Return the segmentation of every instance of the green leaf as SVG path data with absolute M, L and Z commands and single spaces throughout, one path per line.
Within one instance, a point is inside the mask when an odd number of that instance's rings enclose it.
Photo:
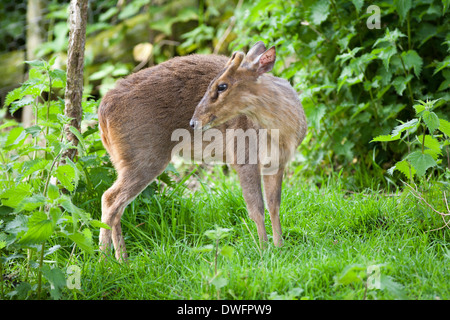
M 450 137 L 450 122 L 446 120 L 442 119 L 439 119 L 439 130 L 444 133 L 447 137 Z
M 390 60 L 397 52 L 397 50 L 395 46 L 387 46 L 381 48 L 373 49 L 371 53 L 375 56 L 382 60 L 384 67 L 386 71 L 389 71 L 390 61 Z
M 421 113 L 425 110 L 426 106 L 424 104 L 421 103 L 413 105 L 414 110 L 415 108 L 416 114 L 420 116 Z
M 442 0 L 443 10 L 443 12 L 441 13 L 445 14 L 450 6 L 450 0 Z
M 391 294 L 397 299 L 403 300 L 407 299 L 407 297 L 404 291 L 404 286 L 394 281 L 392 277 L 381 274 L 380 279 L 380 289 L 388 291 Z
M 322 104 L 316 105 L 315 105 L 311 108 L 305 108 L 305 112 L 307 113 L 307 116 L 309 124 L 310 125 L 318 132 L 321 132 L 321 119 L 325 116 L 326 112 L 326 105 L 321 103 Z
M 41 243 L 47 240 L 52 234 L 54 229 L 54 225 L 52 220 L 48 219 L 47 215 L 43 212 L 39 211 L 35 211 L 28 221 L 28 230 L 23 237 L 18 241 L 22 244 L 32 244 Z
M 412 0 L 394 0 L 394 4 L 396 8 L 396 10 L 399 15 L 401 24 L 403 24 L 405 20 L 408 13 L 412 6 Z
M 74 234 L 75 232 L 78 228 L 78 225 L 80 218 L 83 223 L 88 224 L 89 224 L 90 220 L 90 214 L 85 211 L 79 208 L 73 204 L 71 199 L 69 196 L 65 195 L 61 195 L 59 199 L 55 202 L 61 205 L 66 211 L 70 213 L 72 217 L 73 230 Z
M 83 233 L 77 231 L 73 233 L 68 235 L 68 238 L 74 242 L 83 250 L 90 254 L 93 254 L 94 252 L 92 241 L 92 239 L 91 239 Z
M 68 191 L 72 191 L 74 190 L 74 186 L 73 182 L 75 178 L 75 170 L 71 165 L 67 164 L 59 165 L 55 172 L 55 177 L 60 181 L 64 188 L 68 190 Z
M 329 13 L 330 1 L 320 0 L 315 3 L 311 8 L 311 17 L 312 23 L 316 25 L 320 25 L 322 22 L 326 20 L 330 12 Z
M 2 199 L 2 205 L 14 208 L 16 208 L 23 199 L 32 194 L 31 187 L 31 185 L 24 183 L 22 183 L 15 186 L 13 186 L 8 189 L 0 194 L 0 199 Z
M 41 127 L 37 125 L 34 125 L 24 129 L 27 134 L 31 134 L 32 138 L 34 138 L 39 135 L 39 134 L 42 130 L 42 128 Z
M 59 195 L 59 190 L 57 186 L 51 183 L 49 183 L 48 187 L 47 196 L 49 199 L 54 200 L 58 198 L 60 194 Z
M 442 71 L 442 75 L 444 76 L 445 80 L 441 82 L 440 87 L 439 85 L 438 91 L 442 91 L 448 89 L 450 89 L 450 70 L 448 69 Z
M 403 59 L 406 70 L 410 70 L 412 67 L 417 78 L 420 74 L 422 69 L 423 61 L 422 59 L 415 50 L 408 50 L 410 51 L 402 52 L 402 59 Z
M 16 100 L 22 99 L 25 95 L 22 92 L 22 87 L 19 87 L 13 90 L 8 93 L 5 99 L 4 106 L 6 107 Z
M 222 289 L 220 288 L 225 287 L 228 283 L 228 279 L 223 277 L 219 277 L 217 276 L 213 278 L 210 283 L 214 285 L 217 290 Z
M 416 170 L 417 174 L 419 177 L 423 176 L 428 168 L 436 166 L 437 164 L 436 162 L 431 155 L 427 154 L 423 154 L 421 151 L 415 151 L 407 156 L 407 159 Z
M 69 129 L 77 138 L 80 146 L 81 146 L 83 150 L 86 150 L 84 139 L 80 132 L 79 133 L 78 129 L 73 126 L 70 126 Z
M 422 115 L 422 118 L 426 125 L 429 130 L 429 131 L 432 135 L 434 131 L 439 128 L 439 125 L 440 121 L 438 117 L 435 113 L 431 111 L 425 110 Z
M 335 283 L 335 285 L 345 285 L 353 283 L 357 283 L 362 282 L 364 278 L 366 275 L 366 269 L 364 266 L 357 264 L 351 264 L 353 265 L 346 266 L 342 272 L 336 276 L 334 277 Z
M 376 137 L 372 140 L 369 142 L 387 142 L 399 140 L 401 136 L 401 135 L 400 131 L 398 134 L 394 136 L 392 135 L 381 135 Z
M 228 258 L 230 258 L 232 257 L 234 252 L 234 248 L 230 246 L 223 246 L 220 250 L 220 254 Z
M 45 61 L 41 60 L 33 60 L 31 61 L 25 61 L 25 63 L 35 68 L 39 68 L 38 69 L 42 68 L 42 69 L 46 67 L 46 65 L 48 65 Z
M 420 45 L 419 43 L 419 48 L 423 46 L 426 42 L 435 36 L 436 36 L 437 32 L 437 26 L 426 22 L 421 22 L 420 25 L 419 29 L 416 33 L 415 38 L 421 40 Z
M 402 96 L 403 92 L 406 88 L 407 84 L 412 78 L 413 76 L 410 74 L 405 77 L 403 76 L 399 76 L 394 79 L 392 83 L 398 95 Z
M 11 103 L 11 107 L 9 108 L 9 112 L 13 115 L 16 111 L 25 106 L 32 105 L 34 102 L 34 98 L 31 96 L 24 96 L 24 97 L 17 101 L 15 101 Z
M 225 238 L 229 236 L 232 229 L 218 227 L 217 226 L 215 230 L 209 230 L 204 233 L 209 239 L 215 240 L 219 240 Z
M 59 69 L 56 69 L 49 71 L 49 74 L 52 79 L 52 87 L 55 88 L 64 88 L 66 85 L 66 81 L 67 81 L 66 77 L 66 73 L 63 70 Z
M 4 231 L 17 236 L 18 234 L 25 233 L 28 229 L 27 225 L 28 223 L 28 217 L 24 215 L 20 214 L 18 214 L 13 220 L 6 224 Z
M 390 31 L 390 29 L 388 28 L 386 28 L 385 36 L 376 40 L 373 46 L 374 47 L 378 46 L 378 44 L 387 42 L 391 44 L 391 45 L 396 43 L 398 39 L 402 37 L 406 37 L 406 35 L 401 32 L 396 28 L 394 31 Z M 384 44 L 383 44 L 384 46 L 386 45 Z
M 84 211 L 73 204 L 70 197 L 63 195 L 58 201 L 59 204 L 68 212 L 72 214 L 80 215 L 80 216 L 84 215 Z
M 364 0 L 351 0 L 355 7 L 357 12 L 359 13 L 360 12 L 362 7 L 364 3 Z
M 397 162 L 394 167 L 390 168 L 388 171 L 388 173 L 392 175 L 395 169 L 399 171 L 409 180 L 416 174 L 416 171 L 414 167 L 406 160 L 402 160 L 402 161 Z
M 108 20 L 119 12 L 119 10 L 116 6 L 110 8 L 103 13 L 99 15 L 99 21 L 104 22 Z
M 51 268 L 47 265 L 43 265 L 41 270 L 44 277 L 48 280 L 51 285 L 50 292 L 52 298 L 57 300 L 61 298 L 62 294 L 62 289 L 64 289 L 66 285 L 66 277 L 64 273 L 58 268 Z
M 396 126 L 393 130 L 391 134 L 392 136 L 396 136 L 398 134 L 403 132 L 407 130 L 413 129 L 417 127 L 419 123 L 419 120 L 417 119 L 413 119 L 409 121 L 400 125 Z
M 24 166 L 22 167 L 26 170 L 25 171 L 21 176 L 21 180 L 33 174 L 34 172 L 44 170 L 50 162 L 50 160 L 40 159 L 35 159 L 37 160 L 32 160 L 24 162 Z
M 32 211 L 39 207 L 44 205 L 46 202 L 46 198 L 41 194 L 35 194 L 30 197 L 28 197 L 22 200 L 18 206 L 17 206 L 15 211 L 18 212 L 25 210 L 23 211 Z
M 25 139 L 27 134 L 23 127 L 16 127 L 12 129 L 11 129 L 6 140 L 5 145 L 5 150 L 7 146 L 8 148 L 6 149 L 11 149 L 23 143 Z
M 301 296 L 301 294 L 305 291 L 301 288 L 299 287 L 297 287 L 290 290 L 285 294 L 277 294 L 279 293 L 275 291 L 270 293 L 269 300 L 296 300 L 297 298 Z
M 214 250 L 214 246 L 211 244 L 203 246 L 202 247 L 194 248 L 193 249 L 194 252 L 203 253 L 208 252 L 212 252 L 210 251 Z
M 436 68 L 433 73 L 433 76 L 440 71 L 445 68 L 449 68 L 450 66 L 450 56 L 446 56 L 445 59 L 440 62 L 439 61 L 436 65 Z
M 98 220 L 94 219 L 93 219 L 89 221 L 89 223 L 92 227 L 97 228 L 101 228 L 109 230 L 111 230 L 111 227 L 108 225 Z
M 149 3 L 151 1 L 149 0 L 134 0 L 129 3 L 122 9 L 121 10 L 119 15 L 119 19 L 123 20 L 133 16 L 137 14 L 141 8 L 143 6 Z
M 437 154 L 441 154 L 441 147 L 439 141 L 430 135 L 425 135 L 425 139 L 424 146 L 432 150 Z M 419 135 L 421 136 L 417 136 L 417 139 L 422 145 L 423 141 L 423 135 Z
M 27 282 L 22 282 L 16 286 L 14 290 L 7 294 L 13 296 L 17 295 L 17 298 L 23 300 L 24 300 L 28 297 L 28 293 L 33 290 L 32 289 L 31 285 Z

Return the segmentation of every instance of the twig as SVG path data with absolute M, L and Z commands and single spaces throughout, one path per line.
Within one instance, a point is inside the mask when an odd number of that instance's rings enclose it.
M 236 20 L 236 19 L 233 15 L 230 19 L 230 23 L 229 25 L 220 39 L 216 45 L 214 49 L 214 54 L 218 54 L 220 49 L 223 44 L 223 43 L 228 36 L 231 32 L 235 24 Z
M 260 246 L 259 246 L 257 241 L 256 243 L 256 240 L 253 235 L 244 219 L 242 217 L 242 222 L 243 220 L 244 224 L 249 232 L 256 246 L 257 247 L 260 254 L 260 257 L 262 257 L 262 254 Z
M 408 183 L 404 182 L 413 192 L 414 193 L 412 193 L 415 197 L 423 202 L 435 212 L 442 216 L 450 216 L 450 210 L 448 214 L 437 211 L 432 205 L 431 205 L 422 197 L 418 194 L 417 190 L 416 190 L 409 185 Z M 445 193 L 444 194 L 445 196 Z
M 216 45 L 214 49 L 214 54 L 218 54 L 220 49 L 223 44 L 223 43 L 228 36 L 231 32 L 236 22 L 236 17 L 234 16 L 233 15 L 230 19 L 230 23 L 229 25 L 220 39 Z M 244 0 L 239 0 L 239 1 L 235 9 L 235 12 L 239 10 L 241 8 L 243 1 Z
M 450 211 L 446 197 L 446 194 L 444 190 L 443 192 L 443 196 L 444 200 L 447 210 L 448 213 L 443 213 L 438 211 L 431 205 L 422 197 L 418 194 L 418 191 L 413 188 L 408 184 L 404 182 L 413 192 L 412 193 L 414 197 L 415 197 L 424 203 L 434 211 L 440 215 L 444 222 L 444 226 L 435 229 L 429 230 L 426 232 L 436 231 L 445 228 L 445 227 L 450 228 L 450 218 L 449 221 L 445 221 L 445 216 L 450 216 Z

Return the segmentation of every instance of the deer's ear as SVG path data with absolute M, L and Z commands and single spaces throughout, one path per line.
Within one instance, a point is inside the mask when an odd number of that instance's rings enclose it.
M 273 46 L 267 50 L 257 43 L 249 52 L 242 66 L 258 74 L 258 76 L 264 73 L 271 71 L 274 65 L 276 59 L 276 55 L 275 46 Z
M 276 53 L 275 46 L 273 46 L 266 51 L 258 58 L 258 62 L 256 72 L 260 75 L 267 72 L 271 71 L 275 63 L 276 57 Z
M 266 47 L 262 41 L 257 41 L 248 52 L 246 56 L 244 61 L 251 64 L 252 63 L 262 54 L 267 50 Z

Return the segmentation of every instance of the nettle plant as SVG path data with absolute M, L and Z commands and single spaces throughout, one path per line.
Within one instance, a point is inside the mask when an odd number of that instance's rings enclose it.
M 32 126 L 25 128 L 14 120 L 4 120 L 0 128 L 10 133 L 1 136 L 0 163 L 2 173 L 0 183 L 0 267 L 4 267 L 20 259 L 27 259 L 27 267 L 25 279 L 8 294 L 20 298 L 34 297 L 41 298 L 43 291 L 47 289 L 53 298 L 60 298 L 62 290 L 66 284 L 64 271 L 55 264 L 44 264 L 44 258 L 54 253 L 62 247 L 68 245 L 73 247 L 72 252 L 77 247 L 88 253 L 93 253 L 92 228 L 107 227 L 100 222 L 91 218 L 90 214 L 73 203 L 74 194 L 85 170 L 80 162 L 75 163 L 68 158 L 61 162 L 61 155 L 70 148 L 78 148 L 79 154 L 85 154 L 84 138 L 75 127 L 69 129 L 81 140 L 77 147 L 66 140 L 63 127 L 71 121 L 64 114 L 64 100 L 56 97 L 57 91 L 63 91 L 66 84 L 66 75 L 64 71 L 54 67 L 55 59 L 48 61 L 30 61 L 29 79 L 18 88 L 10 92 L 6 97 L 5 106 L 9 108 L 11 114 L 24 106 L 31 105 L 33 109 L 35 122 Z M 94 110 L 94 103 L 84 102 L 84 111 Z M 2 297 L 4 295 L 2 282 Z
M 194 252 L 202 253 L 209 252 L 213 252 L 213 261 L 210 265 L 214 265 L 214 271 L 212 276 L 208 277 L 208 283 L 216 288 L 217 292 L 217 297 L 220 298 L 220 289 L 228 285 L 228 279 L 226 276 L 222 275 L 222 271 L 218 269 L 218 264 L 219 256 L 230 258 L 233 256 L 234 248 L 230 246 L 226 245 L 219 247 L 220 241 L 228 238 L 231 234 L 232 229 L 227 228 L 223 228 L 216 226 L 215 229 L 209 230 L 203 234 L 215 243 L 213 244 L 206 245 L 198 248 L 194 248 Z
M 415 177 L 420 178 L 433 169 L 443 168 L 450 169 L 450 165 L 443 163 L 444 153 L 446 157 L 449 162 L 450 129 L 450 122 L 441 118 L 433 111 L 436 107 L 438 100 L 424 101 L 420 100 L 413 106 L 417 116 L 411 120 L 396 126 L 389 135 L 381 135 L 374 138 L 371 142 L 391 142 L 398 141 L 407 145 L 408 152 L 402 160 L 397 162 L 387 172 L 392 175 L 397 170 L 403 174 L 412 184 Z
M 449 226 L 446 217 L 450 215 L 450 210 L 448 205 L 447 192 L 450 186 L 448 182 L 450 177 L 450 122 L 439 117 L 434 111 L 438 106 L 437 104 L 438 100 L 424 101 L 420 100 L 413 106 L 416 113 L 416 117 L 395 127 L 389 135 L 381 135 L 376 137 L 372 141 L 406 144 L 408 152 L 405 156 L 387 171 L 392 177 L 395 171 L 399 171 L 409 182 L 402 181 L 414 197 L 427 206 L 435 213 L 441 216 L 444 222 L 444 226 L 429 231 L 438 230 Z M 442 204 L 436 202 L 439 197 L 438 193 L 442 193 Z M 419 191 L 416 181 L 423 190 Z

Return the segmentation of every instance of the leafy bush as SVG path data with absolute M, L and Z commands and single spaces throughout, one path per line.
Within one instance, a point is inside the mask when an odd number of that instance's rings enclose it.
M 334 0 L 330 1 L 279 1 L 258 0 L 243 11 L 237 25 L 238 37 L 229 48 L 243 48 L 262 38 L 269 45 L 276 45 L 279 58 L 275 68 L 275 73 L 290 80 L 299 91 L 310 127 L 305 146 L 301 149 L 308 159 L 303 166 L 311 175 L 341 170 L 352 186 L 366 186 L 374 178 L 385 185 L 390 179 L 384 179 L 384 173 L 396 162 L 402 160 L 407 150 L 406 145 L 371 143 L 373 137 L 387 134 L 401 122 L 411 119 L 415 114 L 414 106 L 417 100 L 437 100 L 435 106 L 437 117 L 448 121 L 450 94 L 450 36 L 449 1 L 386 1 L 373 3 L 380 9 L 380 28 L 368 28 L 377 15 L 368 9 L 371 2 L 361 0 L 345 1 Z
M 54 253 L 61 248 L 61 244 L 76 246 L 86 253 L 93 254 L 94 250 L 92 231 L 100 227 L 109 227 L 92 218 L 87 211 L 81 208 L 73 201 L 81 180 L 89 183 L 96 175 L 87 173 L 90 169 L 89 161 L 97 160 L 96 166 L 103 164 L 100 156 L 93 153 L 88 157 L 85 140 L 92 131 L 86 131 L 84 138 L 74 126 L 69 129 L 80 138 L 79 153 L 84 161 L 74 162 L 67 158 L 64 164 L 60 162 L 60 157 L 66 149 L 75 147 L 65 139 L 63 128 L 70 120 L 64 114 L 64 99 L 53 99 L 56 92 L 65 88 L 66 80 L 65 72 L 54 67 L 55 58 L 48 62 L 42 61 L 27 62 L 31 67 L 28 80 L 20 87 L 7 94 L 5 105 L 9 107 L 11 113 L 26 105 L 32 105 L 36 124 L 26 128 L 12 120 L 2 124 L 1 128 L 9 131 L 8 135 L 2 135 L 1 146 L 1 169 L 3 173 L 0 183 L 0 264 L 11 263 L 19 259 L 26 259 L 27 263 L 36 273 L 36 277 L 31 283 L 23 281 L 20 286 L 21 290 L 11 292 L 23 299 L 34 292 L 39 299 L 44 289 L 48 289 L 53 298 L 59 298 L 65 283 L 64 273 L 60 268 L 42 264 L 44 257 Z M 95 111 L 95 103 L 88 101 L 84 103 L 84 120 L 92 118 Z M 90 184 L 89 195 L 93 198 L 98 191 Z M 45 288 L 42 279 L 42 275 L 47 280 Z M 94 146 L 96 142 L 89 142 L 89 146 Z M 47 96 L 46 101 L 41 98 Z
M 442 162 L 443 150 L 446 150 L 448 158 L 448 147 L 450 144 L 450 122 L 444 119 L 440 119 L 434 111 L 434 104 L 438 101 L 434 100 L 425 102 L 420 100 L 414 107 L 417 114 L 415 118 L 394 128 L 390 135 L 380 135 L 371 141 L 389 142 L 401 140 L 405 143 L 408 149 L 408 153 L 404 159 L 398 162 L 391 168 L 387 171 L 391 174 L 396 170 L 400 171 L 408 180 L 412 182 L 414 176 L 423 177 L 428 169 L 437 167 Z M 417 135 L 413 138 L 410 137 L 413 132 L 421 131 L 422 135 Z M 419 146 L 418 150 L 413 150 L 415 144 Z M 428 135 L 426 133 L 428 128 Z M 417 129 L 422 128 L 422 130 Z

